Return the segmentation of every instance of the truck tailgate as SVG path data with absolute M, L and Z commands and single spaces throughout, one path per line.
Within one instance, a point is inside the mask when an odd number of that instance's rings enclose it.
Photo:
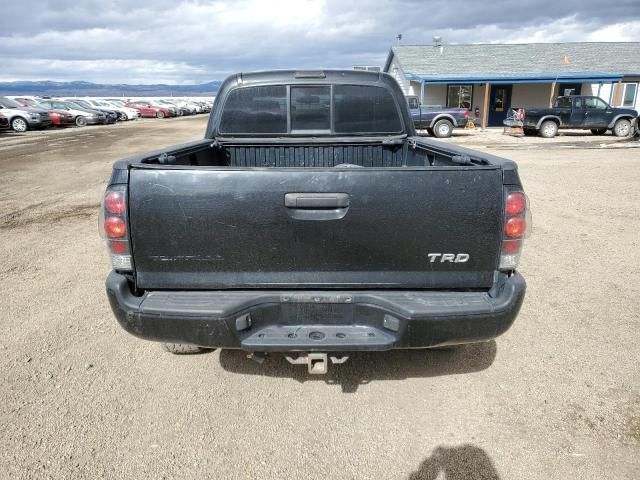
M 130 169 L 129 190 L 130 233 L 137 286 L 144 289 L 333 288 L 350 289 L 379 288 L 461 288 L 478 289 L 491 287 L 500 249 L 503 201 L 502 171 L 499 166 L 316 169 L 312 168 L 271 168 L 257 169 L 176 167 L 136 165 Z

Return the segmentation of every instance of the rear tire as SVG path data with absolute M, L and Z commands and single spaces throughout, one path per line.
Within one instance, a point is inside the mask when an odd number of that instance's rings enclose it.
M 164 350 L 173 354 L 182 355 L 203 353 L 214 350 L 216 349 L 209 349 L 193 345 L 187 344 L 165 343 L 160 344 Z
M 558 125 L 555 121 L 551 120 L 546 120 L 541 124 L 540 129 L 540 135 L 545 138 L 552 138 L 556 136 L 558 131 Z
M 628 137 L 631 133 L 631 122 L 626 119 L 619 119 L 615 124 L 613 128 L 613 134 L 618 137 Z
M 606 133 L 607 129 L 605 128 L 595 128 L 590 130 L 593 135 L 603 135 Z
M 433 133 L 435 137 L 440 138 L 450 138 L 453 130 L 453 125 L 450 121 L 442 119 L 436 122 L 433 128 Z
M 81 116 L 77 116 L 79 117 L 76 117 L 75 122 L 76 126 L 81 127 L 83 127 L 87 125 L 87 121 L 85 117 Z

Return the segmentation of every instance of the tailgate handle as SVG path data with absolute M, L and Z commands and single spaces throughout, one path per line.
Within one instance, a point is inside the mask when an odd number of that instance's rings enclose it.
M 349 195 L 345 193 L 287 193 L 285 196 L 285 206 L 289 208 L 302 209 L 329 209 L 346 208 L 350 205 Z

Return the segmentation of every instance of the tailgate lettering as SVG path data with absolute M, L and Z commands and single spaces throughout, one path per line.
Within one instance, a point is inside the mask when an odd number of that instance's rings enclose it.
M 465 263 L 470 259 L 470 255 L 466 253 L 428 253 L 427 256 L 429 257 L 430 263 L 444 263 L 448 262 L 453 263 Z

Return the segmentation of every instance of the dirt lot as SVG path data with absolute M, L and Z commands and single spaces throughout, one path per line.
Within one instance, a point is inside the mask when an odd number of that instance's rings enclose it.
M 106 301 L 103 282 L 109 269 L 105 249 L 97 233 L 97 207 L 113 160 L 155 147 L 201 137 L 206 119 L 201 117 L 15 136 L 0 133 L 0 281 L 2 285 L 0 320 L 0 478 L 123 479 L 228 478 L 523 479 L 636 479 L 640 477 L 640 221 L 640 149 L 612 138 L 565 134 L 552 141 L 506 137 L 499 131 L 460 134 L 453 140 L 519 161 L 521 176 L 532 201 L 535 233 L 527 243 L 521 269 L 529 284 L 525 305 L 513 328 L 497 341 L 450 352 L 411 351 L 357 356 L 325 377 L 309 377 L 305 370 L 275 357 L 260 367 L 237 352 L 224 351 L 184 358 L 165 354 L 158 345 L 132 338 L 117 326 Z

